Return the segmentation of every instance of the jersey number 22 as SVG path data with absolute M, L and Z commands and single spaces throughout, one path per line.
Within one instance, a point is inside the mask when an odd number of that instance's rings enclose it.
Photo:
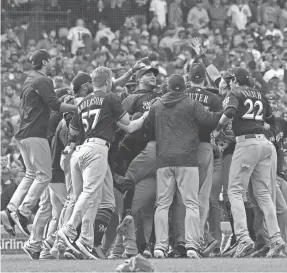
M 244 119 L 250 119 L 258 121 L 262 121 L 263 119 L 263 103 L 259 100 L 258 100 L 254 102 L 250 99 L 247 99 L 244 103 L 245 107 L 246 105 L 249 107 L 247 111 L 242 117 Z
M 96 109 L 92 110 L 85 112 L 82 113 L 82 121 L 84 128 L 85 132 L 87 132 L 90 128 L 91 130 L 95 129 L 95 127 L 99 119 L 101 109 Z M 91 121 L 92 121 L 92 125 L 90 126 Z

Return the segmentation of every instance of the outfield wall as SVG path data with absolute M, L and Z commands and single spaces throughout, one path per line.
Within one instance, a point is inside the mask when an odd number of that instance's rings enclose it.
M 21 233 L 19 229 L 16 226 L 16 237 L 10 236 L 7 234 L 2 225 L 1 226 L 1 254 L 24 254 L 24 252 L 22 249 L 24 243 L 27 239 L 27 237 Z M 229 222 L 222 222 L 221 225 L 223 234 L 222 245 L 223 250 L 229 237 L 231 233 L 230 225 Z M 31 227 L 32 226 L 29 227 L 29 231 Z

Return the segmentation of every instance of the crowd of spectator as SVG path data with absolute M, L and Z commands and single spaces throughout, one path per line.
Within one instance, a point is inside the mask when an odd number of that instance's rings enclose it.
M 70 11 L 75 20 L 74 26 L 62 25 L 54 28 L 47 24 L 45 29 L 41 29 L 40 36 L 35 34 L 35 21 L 23 20 L 18 24 L 7 24 L 1 36 L 1 96 L 1 182 L 2 190 L 9 186 L 9 191 L 15 189 L 23 176 L 24 167 L 13 137 L 19 119 L 21 87 L 32 67 L 29 58 L 32 52 L 41 48 L 47 49 L 51 54 L 57 55 L 55 68 L 51 76 L 54 82 L 55 88 L 68 87 L 73 77 L 81 70 L 90 73 L 98 66 L 106 66 L 112 69 L 115 78 L 119 77 L 145 55 L 150 57 L 150 65 L 158 68 L 160 72 L 158 79 L 159 84 L 169 75 L 173 73 L 186 74 L 191 64 L 198 61 L 189 43 L 192 37 L 199 37 L 209 58 L 222 73 L 232 67 L 238 66 L 248 69 L 254 77 L 256 86 L 263 92 L 275 94 L 280 102 L 279 115 L 287 119 L 287 95 L 287 0 L 248 0 L 120 0 L 14 0 L 3 1 L 2 8 L 11 12 L 18 10 Z M 119 87 L 116 91 L 120 95 L 128 90 Z

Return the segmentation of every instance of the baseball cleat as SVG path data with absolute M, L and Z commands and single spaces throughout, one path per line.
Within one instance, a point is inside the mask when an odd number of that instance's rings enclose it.
M 235 243 L 232 243 L 232 239 L 230 236 L 230 242 L 233 244 L 229 244 L 229 246 L 225 248 L 223 252 L 222 253 L 222 257 L 233 257 L 235 254 L 238 244 L 238 243 L 236 240 Z
M 121 257 L 123 259 L 129 259 L 136 256 L 137 254 L 138 253 L 132 254 L 125 253 L 127 252 L 125 250 Z
M 71 240 L 61 229 L 58 231 L 58 235 L 63 241 L 66 245 L 68 247 L 74 252 L 79 255 L 81 254 L 81 251 L 80 250 L 73 240 Z
M 154 258 L 161 259 L 168 257 L 167 256 L 167 254 L 165 253 L 166 252 L 160 249 L 155 249 L 154 252 Z
M 17 210 L 16 212 L 11 212 L 11 218 L 12 218 L 14 222 L 18 227 L 24 235 L 29 236 L 30 236 L 30 232 L 27 227 L 29 220 L 24 216 Z
M 52 255 L 50 254 L 50 250 L 46 248 L 43 248 L 43 249 L 40 253 L 39 259 L 42 260 L 48 260 L 57 259 Z
M 188 249 L 187 252 L 187 257 L 191 259 L 200 259 L 201 257 L 201 255 L 194 249 Z
M 117 234 L 116 237 L 115 241 L 112 247 L 108 252 L 110 252 L 106 255 L 108 259 L 120 259 L 122 257 L 122 253 L 123 255 L 125 249 L 123 245 L 123 236 Z
M 38 260 L 40 256 L 40 251 L 35 251 L 30 248 L 29 247 L 26 242 L 23 247 L 23 249 L 30 258 L 32 260 Z
M 98 260 L 99 258 L 97 254 L 97 253 L 94 248 L 91 248 L 78 241 L 75 242 L 75 243 L 78 247 L 82 254 L 83 254 L 87 257 L 86 258 L 93 260 Z
M 57 246 L 54 245 L 49 251 L 50 254 L 56 259 L 60 259 L 59 256 L 59 251 L 57 247 Z
M 62 239 L 58 240 L 56 247 L 55 244 L 52 249 L 50 251 L 51 254 L 54 255 L 52 254 L 53 250 L 57 251 L 57 258 L 60 259 L 64 259 L 64 254 L 66 250 L 66 247 L 63 241 L 61 240 Z
M 272 258 L 277 256 L 280 252 L 285 250 L 286 246 L 285 242 L 281 239 L 276 242 L 272 244 L 271 245 L 270 249 L 266 256 L 266 258 Z
M 266 256 L 270 249 L 270 246 L 269 246 L 265 244 L 264 245 L 260 247 L 261 246 L 256 246 L 253 253 L 251 253 L 249 257 L 253 258 L 257 257 L 258 258 L 266 257 Z
M 148 259 L 151 258 L 152 258 L 152 253 L 149 246 L 147 246 L 143 252 L 142 256 Z
M 233 246 L 237 244 L 236 236 L 233 234 L 232 233 L 228 240 L 226 244 L 224 250 L 223 248 L 222 254 L 224 254 L 226 252 L 230 251 L 233 247 Z
M 234 258 L 240 258 L 248 256 L 253 251 L 254 247 L 254 242 L 249 238 L 247 238 L 243 240 L 240 240 L 236 249 L 236 251 L 234 255 Z
M 125 235 L 128 231 L 129 227 L 134 223 L 133 217 L 131 215 L 127 215 L 119 225 L 117 228 L 117 233 L 120 235 Z
M 215 248 L 213 252 L 208 256 L 211 258 L 218 258 L 222 256 L 221 253 L 220 248 Z
M 49 240 L 44 240 L 43 243 L 44 247 L 48 249 L 49 250 L 51 250 L 53 246 L 53 243 L 48 241 Z
M 171 245 L 169 245 L 169 248 L 167 253 L 167 257 L 170 258 L 176 258 L 174 257 L 176 249 Z
M 176 255 L 179 253 L 180 256 L 177 258 L 186 258 L 187 256 L 187 251 L 185 247 L 185 244 L 183 243 L 178 243 L 175 249 L 175 255 L 174 255 L 176 259 Z
M 121 259 L 123 254 L 115 253 L 110 253 L 112 254 L 108 255 L 107 259 L 112 260 L 117 259 Z
M 97 255 L 99 259 L 104 259 L 102 260 L 106 259 L 105 253 L 104 255 L 102 248 L 100 247 L 102 246 L 94 246 L 93 248 Z
M 10 213 L 7 209 L 0 212 L 1 222 L 4 228 L 8 234 L 12 236 L 16 236 L 15 228 L 15 224 L 12 218 L 11 217 Z
M 218 242 L 219 241 L 215 240 L 213 241 L 206 246 L 202 252 L 202 256 L 205 257 L 209 257 L 210 253 L 211 254 L 218 244 Z
M 76 256 L 75 255 L 71 249 L 66 249 L 66 251 L 64 253 L 64 258 L 68 260 L 77 260 Z

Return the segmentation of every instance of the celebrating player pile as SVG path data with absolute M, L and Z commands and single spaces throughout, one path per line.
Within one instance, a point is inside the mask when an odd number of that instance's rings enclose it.
M 267 97 L 255 88 L 253 80 L 247 70 L 235 67 L 222 76 L 205 55 L 198 39 L 193 39 L 191 45 L 201 61 L 190 66 L 187 83 L 182 75 L 172 74 L 160 88 L 160 92 L 156 92 L 158 69 L 146 66 L 147 58 L 140 60 L 120 78 L 113 81 L 111 69 L 99 66 L 90 74 L 80 73 L 72 80 L 72 90 L 54 91 L 49 75 L 54 58 L 46 50 L 37 50 L 32 57 L 34 69 L 24 84 L 21 96 L 22 111 L 19 131 L 15 136 L 26 167 L 26 174 L 6 209 L 1 212 L 1 220 L 5 229 L 10 235 L 15 236 L 15 225 L 29 238 L 23 249 L 33 259 L 101 259 L 130 258 L 141 254 L 147 258 L 185 257 L 193 259 L 218 256 L 241 258 L 246 257 L 287 257 L 287 183 L 283 173 L 283 138 L 287 137 L 287 122 L 275 116 L 278 102 L 272 97 Z M 228 245 L 221 250 L 220 208 L 218 201 L 222 188 L 224 201 L 232 231 Z M 116 86 L 124 86 L 135 73 L 136 89 L 121 102 L 115 92 Z M 31 210 L 36 204 L 39 198 L 40 204 L 30 232 L 28 226 Z M 48 224 L 48 231 L 44 238 L 44 228 Z M 217 88 L 207 88 L 207 82 Z

